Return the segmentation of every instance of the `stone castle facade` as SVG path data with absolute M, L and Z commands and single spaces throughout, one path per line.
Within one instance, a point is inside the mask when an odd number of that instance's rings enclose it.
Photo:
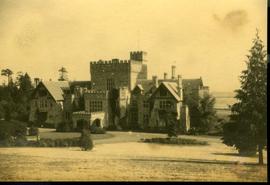
M 208 93 L 208 87 L 203 86 L 202 79 L 183 79 L 180 75 L 176 76 L 175 71 L 175 66 L 172 66 L 172 74 L 170 79 L 166 72 L 163 79 L 159 79 L 154 75 L 152 79 L 148 79 L 147 72 L 147 53 L 142 51 L 130 52 L 130 58 L 127 60 L 113 59 L 109 61 L 101 60 L 90 62 L 90 69 L 91 81 L 82 83 L 70 82 L 40 82 L 33 95 L 30 118 L 31 122 L 38 119 L 37 112 L 43 115 L 43 122 L 56 126 L 59 122 L 68 121 L 72 122 L 72 125 L 75 129 L 82 120 L 86 120 L 90 125 L 94 125 L 101 127 L 119 129 L 161 130 L 166 129 L 166 111 L 173 112 L 175 117 L 175 123 L 180 130 L 187 132 L 190 127 L 188 106 L 184 104 L 185 96 L 203 96 L 204 93 Z M 59 106 L 59 110 L 54 108 L 47 107 L 47 110 L 40 108 L 41 102 L 44 98 L 49 99 Z M 45 98 L 42 94 L 47 94 Z M 84 84 L 92 84 L 87 86 Z

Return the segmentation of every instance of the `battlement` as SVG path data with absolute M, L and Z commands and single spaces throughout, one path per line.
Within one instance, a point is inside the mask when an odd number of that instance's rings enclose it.
M 131 60 L 125 60 L 114 59 L 110 60 L 105 60 L 91 61 L 90 64 L 93 65 L 99 65 L 114 64 L 129 64 Z
M 143 51 L 132 51 L 134 52 L 130 52 L 130 60 L 141 61 L 146 61 L 146 57 L 147 53 Z

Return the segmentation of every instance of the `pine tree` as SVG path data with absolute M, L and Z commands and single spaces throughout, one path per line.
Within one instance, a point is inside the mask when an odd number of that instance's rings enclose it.
M 248 60 L 246 61 L 247 69 L 243 71 L 240 77 L 241 89 L 236 90 L 236 99 L 239 101 L 232 106 L 232 110 L 231 121 L 224 125 L 223 142 L 228 145 L 233 146 L 237 148 L 240 154 L 247 151 L 250 152 L 254 152 L 258 151 L 259 155 L 259 164 L 263 164 L 263 149 L 265 148 L 267 140 L 267 90 L 266 92 L 267 84 L 267 67 L 266 52 L 262 41 L 259 36 L 257 31 L 256 37 L 253 41 L 253 47 L 249 50 L 250 54 L 246 56 Z
M 65 67 L 61 67 L 58 71 L 59 71 L 59 79 L 57 80 L 62 81 L 68 81 L 68 78 L 67 73 L 68 73 Z

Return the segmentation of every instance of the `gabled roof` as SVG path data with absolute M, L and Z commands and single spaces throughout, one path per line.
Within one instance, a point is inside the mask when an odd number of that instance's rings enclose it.
M 55 101 L 59 101 L 64 100 L 64 90 L 66 90 L 70 89 L 69 84 L 67 81 L 55 81 L 57 82 L 51 81 L 41 81 L 43 82 L 39 82 L 44 85 L 44 86 L 48 91 L 54 99 Z
M 144 91 L 144 93 L 148 93 L 148 91 L 154 87 L 153 81 L 151 80 L 138 80 L 136 86 L 134 87 L 138 86 L 137 87 Z
M 162 82 L 152 95 L 151 97 L 153 97 L 158 91 L 162 86 L 166 88 L 170 93 L 177 101 L 181 101 L 181 99 L 179 95 L 178 96 L 177 83 L 175 82 Z
M 184 79 L 182 80 L 183 88 L 184 89 L 188 89 L 186 88 L 191 89 L 198 89 L 198 88 L 203 86 L 203 83 L 202 78 L 197 78 L 199 79 Z
M 72 93 L 74 91 L 74 87 L 77 86 L 84 88 L 91 89 L 92 85 L 91 81 L 71 81 L 73 82 L 69 82 L 70 86 L 70 89 Z
M 181 99 L 179 95 L 178 96 L 177 83 L 173 82 L 162 82 L 162 83 L 174 97 L 177 101 L 181 101 Z

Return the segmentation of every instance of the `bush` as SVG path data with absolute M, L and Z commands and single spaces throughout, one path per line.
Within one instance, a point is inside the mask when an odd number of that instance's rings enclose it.
M 106 132 L 107 131 L 103 128 L 99 127 L 96 127 L 92 129 L 91 127 L 91 133 L 96 134 L 105 134 Z
M 35 136 L 39 134 L 39 129 L 37 127 L 31 126 L 29 129 L 29 136 Z
M 144 139 L 141 141 L 148 143 L 152 143 L 169 144 L 186 145 L 205 145 L 209 144 L 205 141 L 200 141 L 193 139 L 188 139 L 173 137 L 169 137 L 171 138 L 158 138 Z
M 72 131 L 72 123 L 70 122 L 62 122 L 58 124 L 56 130 L 58 132 L 68 132 Z
M 90 132 L 88 129 L 83 129 L 81 133 L 80 141 L 80 145 L 81 149 L 85 151 L 90 150 L 93 148 L 93 143 Z
M 56 140 L 50 139 L 41 139 L 37 142 L 37 146 L 42 147 L 65 147 L 80 146 L 79 143 L 79 138 L 69 138 L 65 139 L 54 139 Z M 35 146 L 36 145 L 32 143 L 32 145 L 33 145 Z
M 25 123 L 17 121 L 4 121 L 0 120 L 0 145 L 3 146 L 23 146 L 26 142 L 26 136 L 27 128 Z
M 200 133 L 199 129 L 194 127 L 191 127 L 188 132 L 187 135 L 199 135 Z
M 16 137 L 15 142 L 15 146 L 27 146 L 27 141 L 26 137 L 24 137 L 18 136 L 20 137 Z

